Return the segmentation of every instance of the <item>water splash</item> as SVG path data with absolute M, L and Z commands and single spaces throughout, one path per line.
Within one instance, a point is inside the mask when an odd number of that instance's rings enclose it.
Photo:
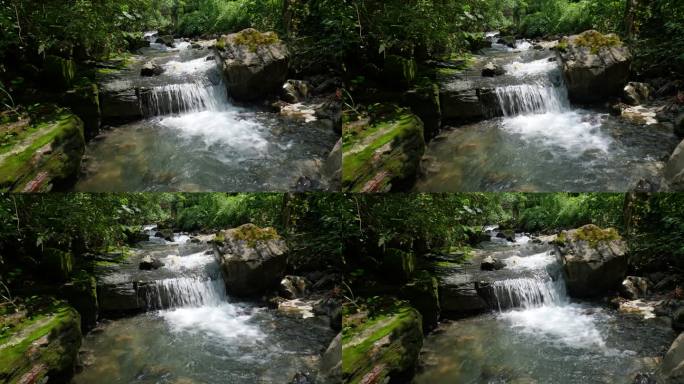
M 148 309 L 155 309 L 189 307 L 218 306 L 226 301 L 225 284 L 222 279 L 204 276 L 198 276 L 194 277 L 185 277 L 173 278 L 156 281 L 143 289 L 146 303 Z
M 507 308 L 516 307 L 521 307 L 526 309 L 540 307 L 544 305 L 555 305 L 563 303 L 565 299 L 563 290 L 559 289 L 559 284 L 548 277 L 546 279 L 534 277 L 535 278 L 519 278 L 497 281 L 491 284 L 492 294 L 495 300 L 497 308 L 501 311 Z
M 503 112 L 504 116 L 509 117 L 524 114 L 537 114 L 549 112 L 561 112 L 569 109 L 569 102 L 567 96 L 567 92 L 564 87 L 557 87 L 552 84 L 546 84 L 539 83 L 535 84 L 527 84 L 498 87 L 495 90 L 498 102 Z
M 156 116 L 172 114 L 183 114 L 208 110 L 214 111 L 218 111 L 224 108 L 228 101 L 226 88 L 221 84 L 218 85 L 208 84 L 202 81 L 182 84 L 170 84 L 156 87 L 141 92 L 141 108 L 147 116 Z

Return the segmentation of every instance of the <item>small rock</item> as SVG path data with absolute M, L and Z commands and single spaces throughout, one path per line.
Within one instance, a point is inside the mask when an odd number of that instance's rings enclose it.
M 555 57 L 551 57 L 546 60 L 549 62 L 556 62 L 557 60 L 557 58 Z
M 160 260 L 148 255 L 143 258 L 140 262 L 139 267 L 142 270 L 155 270 L 160 268 L 164 266 L 165 264 L 160 261 Z
M 651 89 L 649 85 L 644 83 L 634 82 L 630 82 L 623 88 L 623 98 L 627 104 L 634 106 L 641 104 L 649 99 L 651 93 Z
M 282 89 L 282 99 L 289 103 L 297 103 L 305 100 L 308 98 L 310 91 L 310 87 L 308 83 L 304 81 L 300 80 L 287 80 Z
M 504 36 L 500 38 L 499 38 L 497 42 L 497 43 L 505 45 L 511 48 L 516 48 L 517 46 L 517 42 L 514 36 Z
M 175 48 L 175 40 L 173 36 L 171 35 L 164 35 L 166 36 L 162 36 L 158 37 L 155 43 L 159 44 L 163 44 L 171 48 Z
M 288 275 L 283 278 L 280 283 L 280 292 L 282 296 L 288 299 L 292 299 L 299 298 L 303 296 L 307 293 L 308 289 L 309 283 L 306 278 L 299 276 Z
M 207 56 L 205 60 L 206 61 L 213 61 L 215 60 L 215 56 L 213 55 L 209 55 L 211 56 Z
M 491 256 L 489 256 L 483 260 L 481 264 L 481 270 L 489 271 L 500 270 L 506 267 L 505 266 L 505 265 L 502 261 L 495 258 Z
M 542 45 L 538 44 L 534 44 L 533 47 L 534 50 L 543 50 L 545 49 Z
M 648 280 L 642 277 L 628 276 L 622 283 L 620 288 L 620 292 L 622 296 L 626 298 L 631 300 L 635 300 L 647 294 L 649 290 L 649 284 Z
M 492 77 L 504 75 L 506 72 L 504 69 L 497 65 L 492 62 L 489 62 L 483 67 L 482 72 L 482 76 L 487 77 Z
M 164 73 L 165 69 L 160 66 L 150 61 L 143 65 L 141 69 L 141 76 L 150 77 L 154 76 L 158 76 Z

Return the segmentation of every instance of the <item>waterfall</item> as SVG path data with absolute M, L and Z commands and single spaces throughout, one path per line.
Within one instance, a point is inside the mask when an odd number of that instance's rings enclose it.
M 495 91 L 498 102 L 503 112 L 504 116 L 508 117 L 523 114 L 534 114 L 550 112 L 561 112 L 569 108 L 569 102 L 567 96 L 567 92 L 564 87 L 551 84 L 546 84 L 538 83 L 536 84 L 527 84 L 496 87 Z
M 146 116 L 157 116 L 171 114 L 180 114 L 205 111 L 205 110 L 218 111 L 222 109 L 227 102 L 227 92 L 225 87 L 222 83 L 218 85 L 208 84 L 201 82 L 181 84 L 172 84 L 160 86 L 147 90 L 141 91 L 141 107 Z
M 519 278 L 496 281 L 491 285 L 492 295 L 496 301 L 496 305 L 499 311 L 512 307 L 533 308 L 548 305 L 561 304 L 565 299 L 565 291 L 559 286 L 558 282 L 554 281 L 548 276 L 545 278 L 540 276 L 529 278 Z

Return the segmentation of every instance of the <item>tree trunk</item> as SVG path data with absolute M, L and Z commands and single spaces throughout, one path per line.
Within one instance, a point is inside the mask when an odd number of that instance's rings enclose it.
M 626 0 L 625 3 L 624 23 L 625 35 L 627 39 L 632 39 L 634 36 L 635 30 L 634 32 L 635 15 L 638 5 L 638 0 Z
M 290 3 L 291 0 L 282 0 L 283 2 L 282 8 L 283 26 L 284 31 L 286 36 L 290 36 L 291 31 L 291 27 L 292 17 Z

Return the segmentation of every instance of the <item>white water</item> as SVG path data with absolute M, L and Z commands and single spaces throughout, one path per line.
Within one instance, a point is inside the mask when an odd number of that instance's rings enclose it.
M 141 97 L 142 107 L 148 116 L 155 116 L 176 113 L 186 114 L 208 110 L 215 111 L 219 111 L 226 108 L 227 104 L 227 99 L 226 88 L 221 85 L 208 85 L 203 82 L 199 82 L 180 84 L 171 84 L 155 87 L 148 91 L 142 93 Z
M 509 117 L 522 114 L 536 114 L 548 112 L 563 112 L 569 108 L 569 103 L 565 89 L 548 84 L 536 83 L 538 84 L 527 84 L 498 87 L 495 91 L 500 105 L 505 116 Z

